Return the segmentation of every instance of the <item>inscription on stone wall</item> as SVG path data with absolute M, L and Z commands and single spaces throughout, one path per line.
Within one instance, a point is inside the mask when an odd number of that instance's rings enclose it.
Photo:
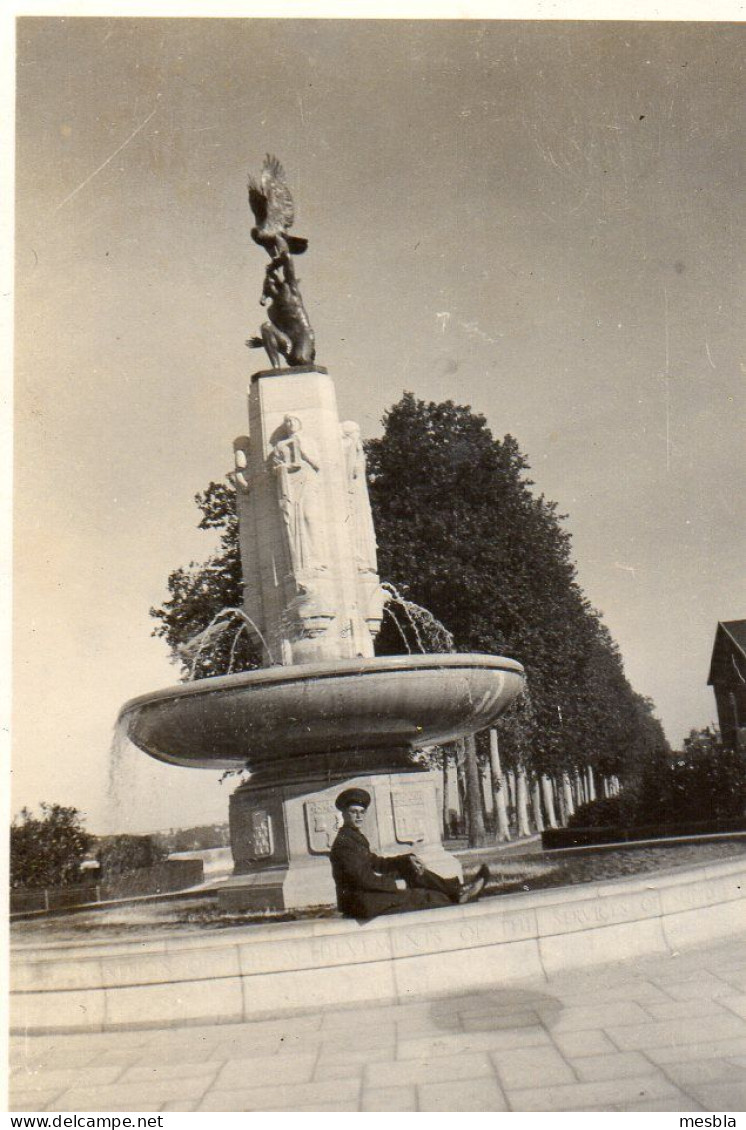
M 314 961 L 330 964 L 343 964 L 389 958 L 392 955 L 388 933 L 381 932 L 356 938 L 335 937 L 314 939 L 312 943 L 312 953 Z
M 620 923 L 655 916 L 659 911 L 658 894 L 656 890 L 646 894 L 619 897 L 613 896 L 581 901 L 561 907 L 552 907 L 545 910 L 539 909 L 540 934 L 564 933 L 591 927 Z
M 421 791 L 417 789 L 394 789 L 391 794 L 396 841 L 403 844 L 412 844 L 425 841 L 426 836 L 426 812 L 425 799 Z
M 324 854 L 329 852 L 336 836 L 339 825 L 338 813 L 332 801 L 328 799 L 306 801 L 304 805 L 309 850 L 314 853 Z

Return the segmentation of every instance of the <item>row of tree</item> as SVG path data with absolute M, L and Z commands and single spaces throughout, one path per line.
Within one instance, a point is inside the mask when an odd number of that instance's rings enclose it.
M 526 770 L 523 761 L 505 769 L 501 760 L 499 730 L 495 728 L 485 733 L 428 752 L 427 759 L 431 767 L 438 767 L 442 774 L 443 829 L 446 837 L 455 838 L 466 837 L 471 846 L 481 846 L 492 841 L 504 842 L 565 825 L 578 808 L 600 797 L 610 797 L 618 794 L 620 787 L 618 778 L 598 778 L 590 765 L 582 772 L 564 773 L 558 777 Z
M 531 798 L 538 790 L 541 821 L 565 820 L 573 805 L 583 801 L 577 781 L 626 781 L 639 774 L 641 767 L 669 748 L 650 701 L 634 691 L 625 676 L 619 651 L 597 612 L 582 594 L 571 555 L 571 540 L 554 503 L 533 491 L 526 460 L 513 437 L 493 438 L 484 417 L 452 402 L 427 403 L 408 393 L 385 414 L 383 436 L 366 444 L 370 496 L 378 542 L 380 575 L 411 601 L 425 608 L 449 630 L 453 650 L 504 654 L 519 660 L 526 669 L 528 691 L 499 724 L 500 755 L 505 770 Z M 201 511 L 200 528 L 219 531 L 218 549 L 206 562 L 176 569 L 168 578 L 168 600 L 151 612 L 185 678 L 200 678 L 259 665 L 259 653 L 251 639 L 224 632 L 199 653 L 190 643 L 227 607 L 241 606 L 242 584 L 234 490 L 230 483 L 212 483 L 195 499 Z M 379 655 L 422 648 L 422 632 L 391 603 L 376 645 Z M 489 736 L 479 735 L 473 755 L 470 742 L 465 757 L 471 840 L 479 839 L 478 795 L 479 764 L 490 765 Z M 424 643 L 427 650 L 443 650 L 445 634 L 437 631 Z

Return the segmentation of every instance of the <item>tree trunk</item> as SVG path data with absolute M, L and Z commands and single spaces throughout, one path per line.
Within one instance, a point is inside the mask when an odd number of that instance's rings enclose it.
M 516 806 L 516 787 L 515 774 L 513 770 L 508 770 L 506 773 L 506 777 L 508 788 L 508 803 L 509 813 L 513 816 Z
M 444 837 L 450 837 L 450 796 L 451 774 L 451 753 L 449 745 L 443 745 L 443 785 L 442 817 L 443 827 L 443 833 Z
M 569 774 L 565 771 L 562 775 L 563 795 L 564 793 L 566 815 L 568 819 L 574 812 L 574 808 L 571 785 Z
M 555 811 L 552 781 L 545 773 L 541 778 L 541 783 L 545 810 L 548 824 L 550 828 L 557 828 L 557 823 Z
M 516 768 L 516 814 L 518 830 L 518 836 L 529 836 L 531 832 L 529 821 L 527 805 L 528 794 L 525 770 L 521 764 Z
M 466 822 L 466 796 L 467 792 L 464 759 L 464 750 L 463 743 L 460 741 L 454 744 L 455 751 L 456 767 L 456 777 L 458 800 L 458 834 L 460 835 L 464 833 Z
M 491 770 L 489 760 L 480 763 L 480 770 L 481 792 L 485 822 L 494 819 L 494 803 L 491 779 Z
M 533 814 L 535 828 L 538 833 L 544 832 L 544 822 L 542 813 L 541 794 L 541 790 L 539 778 L 534 776 L 531 789 L 532 810 Z
M 464 739 L 464 758 L 466 785 L 468 837 L 469 847 L 473 848 L 485 846 L 486 841 L 481 792 L 481 782 L 476 747 L 476 740 L 472 734 Z
M 564 788 L 558 783 L 556 788 L 557 800 L 557 804 L 559 812 L 560 827 L 566 827 L 568 820 L 568 814 L 566 802 L 566 796 Z
M 587 770 L 588 792 L 589 801 L 596 801 L 596 796 L 595 785 L 593 769 L 591 765 L 589 765 Z
M 495 836 L 496 842 L 507 842 L 511 839 L 506 800 L 506 782 L 502 775 L 500 766 L 497 731 L 493 728 L 489 732 L 490 763 L 492 776 L 493 799 L 496 816 L 496 832 Z

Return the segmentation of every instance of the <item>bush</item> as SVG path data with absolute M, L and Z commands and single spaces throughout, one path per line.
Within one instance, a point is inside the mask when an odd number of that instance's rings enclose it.
M 701 731 L 692 731 L 681 752 L 674 753 L 646 769 L 636 790 L 635 823 L 673 823 L 692 820 L 705 821 L 735 819 L 743 815 L 746 804 L 746 756 L 723 745 L 717 733 L 706 729 Z
M 10 880 L 12 889 L 43 888 L 71 885 L 79 882 L 80 866 L 94 838 L 84 830 L 82 814 L 76 809 L 55 804 L 41 803 L 41 818 L 37 818 L 25 807 L 14 820 L 10 832 Z
M 619 826 L 622 822 L 622 816 L 621 795 L 608 798 L 602 798 L 580 805 L 569 819 L 567 824 L 568 828 L 595 828 Z
M 671 754 L 661 753 L 648 763 L 638 778 L 629 783 L 619 796 L 595 801 L 579 807 L 567 823 L 570 828 L 617 826 L 621 828 L 739 820 L 746 810 L 746 755 L 723 745 L 717 733 L 707 729 L 700 731 L 692 731 L 681 752 Z
M 139 836 L 123 834 L 101 839 L 97 857 L 101 863 L 102 877 L 106 880 L 138 870 L 151 867 L 163 861 L 168 853 L 156 841 L 154 837 L 149 835 Z

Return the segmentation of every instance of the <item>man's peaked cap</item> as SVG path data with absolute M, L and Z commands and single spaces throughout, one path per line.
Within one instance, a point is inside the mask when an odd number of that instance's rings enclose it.
M 341 812 L 352 805 L 359 805 L 367 809 L 371 802 L 371 796 L 365 789 L 355 787 L 344 790 L 336 799 L 335 805 Z

